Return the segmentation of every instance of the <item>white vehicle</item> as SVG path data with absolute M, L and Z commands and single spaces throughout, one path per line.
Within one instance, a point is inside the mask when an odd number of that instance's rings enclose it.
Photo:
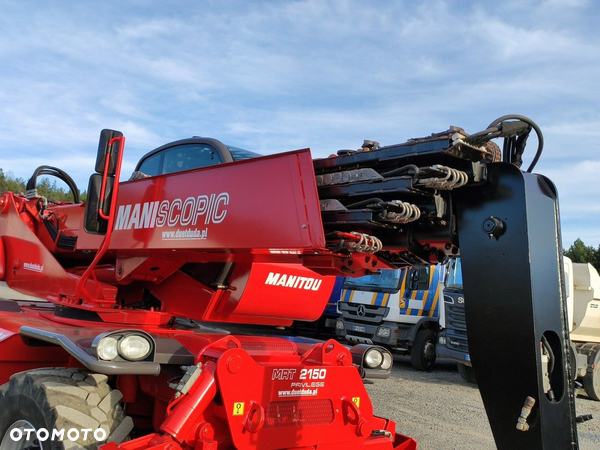
M 575 373 L 575 377 L 582 380 L 586 395 L 595 400 L 600 400 L 600 276 L 594 267 L 587 263 L 573 263 L 570 259 L 564 257 L 565 281 L 568 296 L 567 304 L 571 345 L 571 364 Z
M 336 320 L 336 335 L 354 343 L 375 344 L 386 346 L 392 349 L 410 353 L 412 366 L 418 370 L 432 370 L 436 357 L 435 346 L 439 329 L 439 317 L 441 309 L 444 267 L 433 265 L 425 268 L 415 269 L 384 270 L 371 275 L 358 278 L 345 278 L 338 308 L 341 316 Z
M 469 352 L 466 326 L 465 309 L 465 301 L 464 297 L 461 264 L 460 258 L 453 258 L 447 266 L 448 270 L 445 279 L 443 291 L 443 305 L 442 309 L 444 310 L 443 320 L 440 320 L 440 325 L 442 329 L 438 336 L 438 344 L 436 348 L 437 357 L 456 360 L 458 372 L 465 381 L 472 383 L 476 383 L 475 373 L 472 367 Z
M 568 257 L 564 257 L 564 281 L 566 292 L 570 339 L 570 355 L 573 378 L 581 381 L 587 395 L 594 400 L 600 400 L 600 276 L 594 267 L 587 263 L 573 263 Z M 445 330 L 438 336 L 437 356 L 454 359 L 457 363 L 460 375 L 468 382 L 476 382 L 469 355 L 465 315 L 465 303 L 459 257 L 451 263 L 444 290 Z M 553 355 L 545 349 L 544 357 L 548 366 L 558 363 Z

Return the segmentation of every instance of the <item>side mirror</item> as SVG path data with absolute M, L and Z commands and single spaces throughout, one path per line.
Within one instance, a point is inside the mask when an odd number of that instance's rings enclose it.
M 86 232 L 94 234 L 105 234 L 107 230 L 108 221 L 103 218 L 98 214 L 101 207 L 104 215 L 109 215 L 114 181 L 114 177 L 108 177 L 107 182 L 105 196 L 105 200 L 101 206 L 100 202 L 103 175 L 97 173 L 90 176 L 85 207 L 84 228 Z
M 109 144 L 113 138 L 124 136 L 121 132 L 115 130 L 103 129 L 100 134 L 99 144 L 95 169 L 96 173 L 105 174 L 106 162 L 107 157 L 110 158 L 106 174 L 109 176 L 114 176 L 115 174 L 118 157 L 118 152 L 120 143 L 117 141 L 110 145 Z
M 106 234 L 108 226 L 108 220 L 105 218 L 109 215 L 115 181 L 115 174 L 119 157 L 118 153 L 121 144 L 118 140 L 110 144 L 111 139 L 124 137 L 122 133 L 118 131 L 107 129 L 103 129 L 100 134 L 99 144 L 95 169 L 97 173 L 91 175 L 88 187 L 84 219 L 84 228 L 86 232 L 96 234 Z M 103 178 L 106 178 L 106 186 L 103 199 L 102 196 L 102 188 Z
M 429 273 L 430 269 L 428 268 L 412 268 L 408 274 L 409 280 L 407 287 L 412 290 L 429 290 Z

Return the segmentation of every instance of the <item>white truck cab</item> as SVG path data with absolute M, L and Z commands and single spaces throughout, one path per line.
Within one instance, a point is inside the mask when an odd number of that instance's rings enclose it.
M 434 365 L 436 356 L 435 349 L 439 327 L 440 304 L 442 300 L 442 291 L 444 267 L 439 264 L 423 268 L 385 270 L 363 277 L 345 279 L 338 307 L 340 315 L 336 323 L 336 335 L 354 343 L 376 344 L 386 346 L 394 350 L 410 353 L 412 366 L 419 370 L 431 370 Z

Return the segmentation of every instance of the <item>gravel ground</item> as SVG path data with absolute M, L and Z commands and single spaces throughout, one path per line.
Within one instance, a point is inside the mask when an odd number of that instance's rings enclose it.
M 413 369 L 408 358 L 396 355 L 393 373 L 389 379 L 376 381 L 367 387 L 377 415 L 395 420 L 397 427 L 397 432 L 412 437 L 418 442 L 419 450 L 476 450 L 496 448 L 478 389 L 462 380 L 456 369 L 456 365 L 449 361 L 440 361 L 432 373 L 419 372 Z M 576 398 L 577 415 L 592 414 L 594 419 L 578 425 L 580 450 L 597 450 L 600 446 L 600 402 L 591 401 L 583 393 Z

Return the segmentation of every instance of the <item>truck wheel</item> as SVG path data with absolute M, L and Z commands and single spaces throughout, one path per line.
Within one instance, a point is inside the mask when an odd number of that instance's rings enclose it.
M 457 367 L 459 375 L 460 375 L 463 380 L 469 383 L 476 384 L 477 382 L 475 373 L 474 369 L 470 366 L 468 366 L 463 364 L 457 363 Z
M 133 426 L 133 420 L 125 415 L 120 403 L 122 396 L 119 390 L 111 390 L 107 383 L 107 376 L 98 374 L 92 374 L 76 369 L 57 368 L 32 370 L 11 375 L 10 382 L 0 387 L 0 450 L 38 449 L 45 450 L 94 449 L 108 441 L 121 442 L 127 438 Z M 61 430 L 65 430 L 63 439 L 59 438 Z M 27 434 L 27 429 L 36 430 Z
M 592 364 L 593 370 L 587 372 L 583 379 L 583 385 L 586 393 L 589 398 L 600 402 L 600 348 L 597 348 L 593 356 L 593 362 Z
M 426 329 L 421 329 L 417 332 L 415 340 L 411 348 L 411 362 L 414 369 L 422 371 L 429 371 L 434 367 L 436 356 L 436 336 L 433 331 Z

